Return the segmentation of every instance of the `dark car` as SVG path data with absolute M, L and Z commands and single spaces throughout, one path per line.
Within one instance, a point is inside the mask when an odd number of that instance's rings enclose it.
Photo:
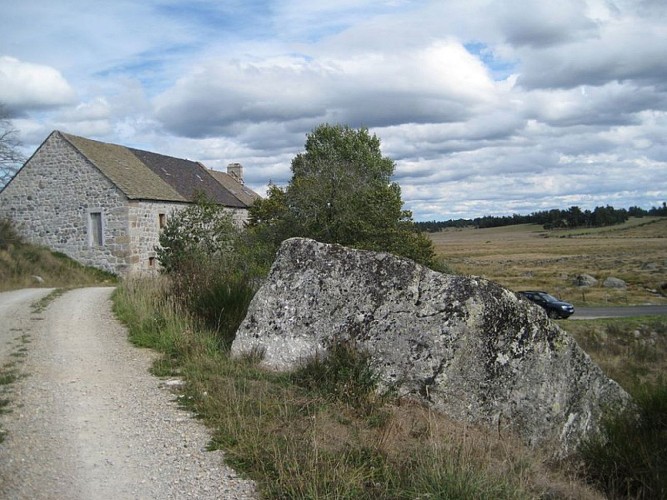
M 571 304 L 560 300 L 543 291 L 522 291 L 517 293 L 518 296 L 525 298 L 541 306 L 547 313 L 550 318 L 559 318 L 564 319 L 570 317 L 574 312 L 574 306 Z

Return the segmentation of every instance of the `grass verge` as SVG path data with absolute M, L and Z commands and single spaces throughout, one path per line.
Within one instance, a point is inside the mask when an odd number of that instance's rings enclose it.
M 336 346 L 328 357 L 315 359 L 293 373 L 281 374 L 263 370 L 259 365 L 259 355 L 232 360 L 222 348 L 217 333 L 202 329 L 169 298 L 166 283 L 160 279 L 123 282 L 114 295 L 115 313 L 128 325 L 131 340 L 138 345 L 153 347 L 164 354 L 153 370 L 162 374 L 180 374 L 187 382 L 179 401 L 199 415 L 212 429 L 211 449 L 224 449 L 226 459 L 234 468 L 257 481 L 260 492 L 265 498 L 335 498 L 345 499 L 410 498 L 525 498 L 554 497 L 598 498 L 595 493 L 558 470 L 550 469 L 540 455 L 509 439 L 478 428 L 454 422 L 423 407 L 376 393 L 374 378 L 364 358 L 343 345 Z

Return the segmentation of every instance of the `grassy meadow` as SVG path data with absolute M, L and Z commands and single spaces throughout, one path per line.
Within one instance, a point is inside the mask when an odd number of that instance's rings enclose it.
M 455 273 L 482 276 L 515 291 L 533 289 L 545 290 L 562 299 L 579 306 L 608 305 L 667 304 L 667 282 L 667 218 L 656 217 L 632 218 L 622 225 L 601 228 L 545 231 L 541 226 L 532 224 L 483 229 L 448 229 L 429 235 L 434 243 L 438 254 Z M 590 274 L 598 280 L 597 286 L 582 288 L 573 285 L 573 279 L 580 274 Z M 628 285 L 626 289 L 603 288 L 602 283 L 608 276 L 623 279 Z

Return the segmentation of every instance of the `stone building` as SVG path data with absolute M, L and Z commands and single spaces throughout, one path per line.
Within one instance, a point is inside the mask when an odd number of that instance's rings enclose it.
M 240 223 L 247 219 L 247 210 L 258 195 L 243 185 L 242 168 L 239 164 L 230 164 L 229 173 L 215 172 L 196 162 L 83 138 L 54 130 L 0 193 L 0 219 L 9 219 L 26 240 L 63 253 L 85 265 L 93 266 L 121 275 L 155 271 L 157 267 L 155 247 L 158 243 L 160 231 L 172 213 L 190 204 L 200 193 L 232 211 L 235 219 Z

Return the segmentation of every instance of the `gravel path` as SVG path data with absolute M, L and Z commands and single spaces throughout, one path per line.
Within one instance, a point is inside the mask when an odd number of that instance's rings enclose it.
M 204 452 L 209 436 L 207 429 L 172 402 L 174 397 L 159 379 L 149 375 L 148 370 L 155 355 L 151 350 L 135 348 L 128 342 L 126 331 L 112 316 L 110 302 L 111 288 L 87 288 L 70 291 L 58 298 L 42 312 L 31 312 L 30 304 L 50 291 L 42 289 L 0 293 L 0 367 L 13 361 L 26 376 L 11 385 L 11 412 L 0 416 L 0 423 L 7 433 L 0 447 L 0 498 L 17 499 L 247 499 L 256 497 L 252 483 L 239 478 L 234 471 L 223 465 L 221 452 Z

